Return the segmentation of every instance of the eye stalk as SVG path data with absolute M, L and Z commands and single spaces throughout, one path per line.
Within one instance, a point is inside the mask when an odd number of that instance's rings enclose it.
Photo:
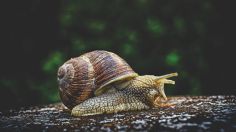
M 163 98 L 166 100 L 167 100 L 167 99 L 164 89 L 164 84 L 170 84 L 174 85 L 175 83 L 175 81 L 167 79 L 168 78 L 176 76 L 178 76 L 178 73 L 171 73 L 169 74 L 164 75 L 160 76 L 157 76 L 156 80 L 154 81 L 156 81 L 158 90 Z

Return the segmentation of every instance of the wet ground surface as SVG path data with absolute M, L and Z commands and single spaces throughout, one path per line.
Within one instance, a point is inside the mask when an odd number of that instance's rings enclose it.
M 127 112 L 114 114 L 100 115 L 84 117 L 75 117 L 71 116 L 69 111 L 65 109 L 61 103 L 44 106 L 26 108 L 22 108 L 18 110 L 11 110 L 3 112 L 0 112 L 0 131 L 157 131 L 195 131 L 232 131 L 236 132 L 236 96 L 196 96 L 192 97 L 170 97 L 168 102 L 176 103 L 176 105 L 171 107 L 165 108 L 151 109 L 147 111 L 143 111 Z

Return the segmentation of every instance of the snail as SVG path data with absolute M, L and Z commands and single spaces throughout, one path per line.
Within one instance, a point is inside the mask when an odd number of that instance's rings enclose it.
M 100 114 L 105 113 L 114 113 L 124 111 L 151 109 L 152 107 L 167 106 L 171 104 L 165 104 L 160 100 L 164 99 L 167 100 L 164 90 L 164 84 L 175 84 L 175 81 L 166 79 L 177 75 L 177 73 L 173 73 L 165 75 L 160 76 L 148 75 L 139 75 L 131 68 L 127 62 L 116 54 L 111 52 L 100 50 L 96 50 L 84 54 L 78 57 L 69 60 L 59 67 L 57 75 L 58 79 L 59 89 L 59 94 L 62 101 L 65 106 L 70 109 L 73 116 L 83 116 Z

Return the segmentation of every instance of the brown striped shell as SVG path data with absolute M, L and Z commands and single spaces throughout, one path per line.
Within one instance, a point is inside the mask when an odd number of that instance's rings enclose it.
M 102 51 L 96 50 L 71 59 L 64 63 L 58 70 L 58 74 L 59 92 L 61 99 L 65 106 L 66 106 L 70 109 L 87 99 L 101 94 L 106 91 L 104 87 L 116 81 L 124 79 L 138 76 L 138 74 L 134 72 L 132 68 L 127 64 L 127 62 L 117 55 L 111 52 L 106 51 Z

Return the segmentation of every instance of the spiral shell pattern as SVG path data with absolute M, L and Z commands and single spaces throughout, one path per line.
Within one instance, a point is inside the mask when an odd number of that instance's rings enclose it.
M 132 78 L 138 76 L 128 64 L 127 62 L 117 55 L 111 52 L 99 50 L 89 52 L 75 58 L 73 58 L 64 63 L 58 70 L 58 75 L 59 93 L 62 101 L 64 105 L 71 109 L 76 105 L 81 103 L 87 99 L 101 94 L 105 91 L 104 87 L 116 81 L 128 78 Z

